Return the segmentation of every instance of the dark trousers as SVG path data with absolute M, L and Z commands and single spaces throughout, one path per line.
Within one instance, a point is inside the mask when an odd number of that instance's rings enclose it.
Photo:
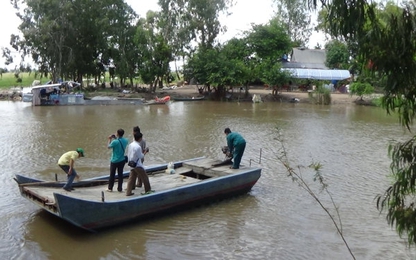
M 234 147 L 233 158 L 233 167 L 234 169 L 238 169 L 240 165 L 241 160 L 245 150 L 246 143 L 242 143 L 244 144 L 239 144 Z
M 69 169 L 70 168 L 69 165 L 59 165 L 62 170 L 67 174 L 67 183 L 62 187 L 66 189 L 70 189 L 72 188 L 72 184 L 77 175 L 77 173 L 75 169 L 73 168 L 71 172 L 71 175 L 68 175 Z
M 135 168 L 131 169 L 127 185 L 126 194 L 126 195 L 130 195 L 132 191 L 132 190 L 136 183 L 136 179 L 139 179 L 139 182 L 144 184 L 145 193 L 151 190 L 151 188 L 148 176 L 143 168 L 139 167 L 140 168 Z
M 125 163 L 124 159 L 123 161 L 115 163 L 110 162 L 110 174 L 108 188 L 109 190 L 113 190 L 113 188 L 115 180 L 115 175 L 117 169 L 118 177 L 118 186 L 117 190 L 120 192 L 122 191 L 123 179 L 123 171 Z

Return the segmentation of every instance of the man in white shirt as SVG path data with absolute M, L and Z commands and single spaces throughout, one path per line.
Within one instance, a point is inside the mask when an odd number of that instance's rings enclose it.
M 143 183 L 145 189 L 145 193 L 150 192 L 151 188 L 148 177 L 146 173 L 143 165 L 142 160 L 144 156 L 142 149 L 140 145 L 140 141 L 142 140 L 142 135 L 139 131 L 134 134 L 134 141 L 129 145 L 128 150 L 128 155 L 129 161 L 134 161 L 134 165 L 130 172 L 126 190 L 126 196 L 130 196 L 133 195 L 132 190 L 135 185 L 137 178 L 139 183 Z M 130 162 L 129 165 L 130 167 Z

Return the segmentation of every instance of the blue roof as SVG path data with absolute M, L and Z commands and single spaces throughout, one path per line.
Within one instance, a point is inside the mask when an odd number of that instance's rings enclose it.
M 347 70 L 334 70 L 314 69 L 310 69 L 290 68 L 282 68 L 282 70 L 285 70 L 291 72 L 292 76 L 295 78 L 307 79 L 328 80 L 341 80 L 345 79 L 350 78 L 350 72 Z

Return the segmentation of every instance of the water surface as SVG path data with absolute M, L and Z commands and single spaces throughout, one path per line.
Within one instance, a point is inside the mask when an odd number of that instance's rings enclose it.
M 397 119 L 378 108 L 349 105 L 320 106 L 304 104 L 262 103 L 223 103 L 203 101 L 199 102 L 172 102 L 168 105 L 152 106 L 82 106 L 32 107 L 28 104 L 17 102 L 0 102 L 0 118 L 1 126 L 0 145 L 2 188 L 0 192 L 1 219 L 0 254 L 3 259 L 241 259 L 352 259 L 329 218 L 313 199 L 287 176 L 285 170 L 277 160 L 281 146 L 277 129 L 279 129 L 292 166 L 306 166 L 312 162 L 323 163 L 322 172 L 341 214 L 344 234 L 357 259 L 415 259 L 415 250 L 407 250 L 404 242 L 386 223 L 384 215 L 380 215 L 375 206 L 374 197 L 388 187 L 389 161 L 387 154 L 387 145 L 391 139 L 404 140 L 411 135 L 400 128 Z M 262 176 L 250 193 L 224 201 L 136 223 L 124 225 L 93 234 L 81 230 L 41 210 L 21 197 L 12 176 L 17 173 L 52 181 L 56 173 L 61 180 L 65 177 L 56 163 L 62 153 L 80 147 L 84 148 L 86 157 L 76 161 L 76 169 L 84 179 L 109 173 L 110 152 L 106 147 L 108 135 L 120 128 L 126 129 L 126 135 L 130 140 L 132 128 L 135 124 L 140 126 L 150 149 L 145 161 L 147 165 L 202 156 L 224 159 L 220 147 L 226 144 L 223 131 L 226 126 L 242 134 L 248 142 L 242 163 L 263 167 Z M 312 173 L 303 168 L 302 174 L 331 212 L 335 213 L 328 197 L 319 193 L 319 187 L 312 179 Z

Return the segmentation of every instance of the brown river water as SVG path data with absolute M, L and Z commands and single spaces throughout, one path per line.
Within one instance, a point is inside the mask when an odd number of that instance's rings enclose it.
M 312 162 L 323 163 L 322 172 L 340 212 L 344 236 L 357 259 L 416 259 L 416 250 L 407 248 L 405 243 L 387 223 L 384 214 L 380 215 L 375 206 L 375 196 L 383 192 L 388 186 L 389 163 L 387 147 L 390 140 L 405 140 L 411 135 L 401 128 L 396 117 L 387 115 L 381 108 L 347 105 L 320 106 L 307 104 L 267 103 L 172 102 L 167 105 L 143 106 L 138 105 L 31 107 L 29 103 L 0 101 L 0 142 L 1 166 L 0 171 L 2 183 L 0 191 L 0 253 L 1 259 L 352 259 L 329 218 L 313 199 L 288 177 L 283 167 L 276 159 L 280 146 L 277 137 L 276 126 L 280 129 L 292 166 L 308 165 Z M 94 233 L 85 232 L 43 211 L 21 197 L 12 176 L 17 173 L 46 180 L 53 180 L 56 172 L 61 180 L 65 177 L 56 164 L 61 153 L 80 147 L 84 148 L 86 157 L 76 161 L 76 169 L 83 179 L 108 174 L 111 151 L 106 148 L 107 136 L 120 128 L 126 129 L 126 135 L 130 140 L 132 128 L 135 124 L 140 126 L 150 149 L 145 161 L 147 165 L 204 156 L 223 159 L 220 147 L 226 144 L 223 131 L 226 126 L 242 134 L 248 142 L 242 164 L 254 164 L 263 168 L 262 177 L 248 194 L 207 205 L 135 223 L 131 223 Z M 313 181 L 313 173 L 304 169 L 303 175 L 325 205 L 334 213 L 329 199 Z

